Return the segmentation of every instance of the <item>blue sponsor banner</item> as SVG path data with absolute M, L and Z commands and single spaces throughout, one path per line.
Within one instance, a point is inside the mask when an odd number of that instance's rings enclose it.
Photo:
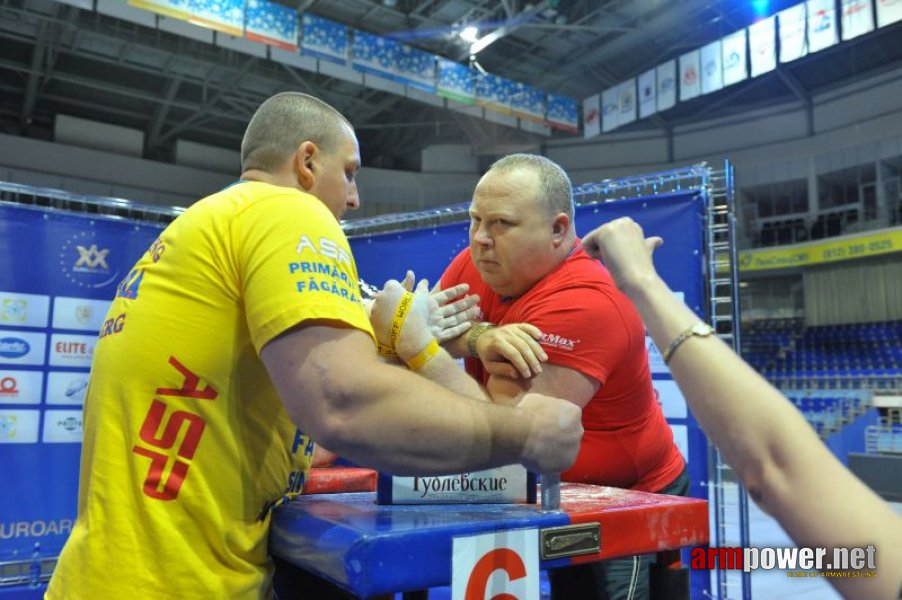
M 68 536 L 76 515 L 79 463 L 82 434 L 82 406 L 97 333 L 119 282 L 159 234 L 163 227 L 100 216 L 63 213 L 0 203 L 0 462 L 3 466 L 3 492 L 0 496 L 0 560 L 24 559 L 30 556 L 35 542 L 40 542 L 44 556 L 57 554 Z
M 438 64 L 438 71 L 437 94 L 464 103 L 471 104 L 475 103 L 476 87 L 475 71 L 461 64 L 439 57 Z
M 245 32 L 245 37 L 252 40 L 276 46 L 288 51 L 295 51 L 298 47 L 298 18 L 297 11 L 290 7 L 267 0 L 248 0 L 246 9 Z
M 547 99 L 547 121 L 552 127 L 573 133 L 579 133 L 578 122 L 578 112 L 577 103 L 575 99 L 567 97 L 548 94 Z
M 477 77 L 476 84 L 476 101 L 477 103 L 491 108 L 500 112 L 506 113 L 510 113 L 510 99 L 513 82 L 490 73 L 482 73 Z
M 670 287 L 702 318 L 707 317 L 704 255 L 705 198 L 700 191 L 683 192 L 579 206 L 576 211 L 577 234 L 583 235 L 605 222 L 627 215 L 638 222 L 647 234 L 662 237 L 666 242 L 654 255 L 656 268 Z M 401 279 L 406 269 L 412 269 L 418 277 L 424 277 L 435 283 L 451 260 L 468 244 L 468 223 L 460 223 L 438 227 L 352 238 L 350 242 L 360 276 L 370 283 L 380 287 L 388 278 Z M 686 404 L 657 350 L 648 340 L 653 381 L 676 444 L 687 459 L 691 482 L 689 495 L 708 500 L 708 452 L 707 439 Z M 707 572 L 693 572 L 691 576 L 693 597 L 701 597 L 701 590 L 708 589 Z
M 401 44 L 395 40 L 359 31 L 354 31 L 354 37 L 352 49 L 352 65 L 355 70 L 376 75 L 390 79 L 394 79 L 395 67 L 395 59 Z
M 436 56 L 428 53 L 399 43 L 395 49 L 395 60 L 396 80 L 402 83 L 430 93 L 436 93 Z
M 521 117 L 538 122 L 544 122 L 546 111 L 546 97 L 543 91 L 528 85 L 520 83 L 515 83 L 515 90 L 511 96 L 511 107 L 514 114 Z
M 348 43 L 348 28 L 340 24 L 305 12 L 302 16 L 302 35 L 301 48 L 303 54 L 326 60 L 343 65 L 347 63 Z

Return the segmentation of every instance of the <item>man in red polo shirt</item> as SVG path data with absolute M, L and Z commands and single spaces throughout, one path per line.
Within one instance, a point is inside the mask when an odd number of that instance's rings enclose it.
M 684 462 L 658 404 L 652 383 L 645 344 L 645 327 L 629 299 L 619 291 L 604 266 L 583 252 L 575 232 L 572 188 L 566 173 L 555 163 L 538 155 L 515 154 L 498 160 L 477 184 L 470 207 L 470 245 L 451 262 L 438 284 L 443 290 L 459 283 L 469 283 L 471 294 L 479 294 L 483 322 L 445 346 L 457 356 L 466 356 L 466 370 L 486 387 L 494 402 L 516 404 L 526 392 L 540 392 L 565 398 L 581 407 L 584 435 L 576 463 L 561 476 L 563 480 L 674 494 L 685 494 L 688 486 Z M 647 597 L 647 559 L 634 557 L 553 571 L 551 575 L 553 599 Z M 519 364 L 519 370 L 532 376 L 518 377 L 512 368 L 508 376 L 490 373 L 483 365 L 500 359 L 493 351 L 508 344 L 530 360 Z

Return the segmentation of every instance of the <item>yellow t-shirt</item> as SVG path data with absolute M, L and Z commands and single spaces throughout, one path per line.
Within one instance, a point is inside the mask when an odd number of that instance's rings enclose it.
M 86 398 L 77 521 L 61 555 L 46 598 L 143 598 L 164 599 L 258 598 L 271 596 L 271 564 L 267 551 L 268 516 L 273 505 L 300 492 L 310 463 L 313 443 L 291 423 L 259 357 L 260 349 L 274 337 L 306 319 L 331 319 L 373 334 L 359 296 L 357 271 L 346 239 L 333 215 L 315 198 L 292 189 L 244 181 L 198 202 L 166 228 L 121 284 L 100 334 Z

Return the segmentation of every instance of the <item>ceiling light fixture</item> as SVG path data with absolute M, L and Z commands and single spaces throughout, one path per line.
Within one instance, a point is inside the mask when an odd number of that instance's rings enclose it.
M 459 36 L 462 40 L 466 42 L 471 44 L 475 42 L 478 38 L 478 28 L 474 26 L 468 26 L 460 31 Z

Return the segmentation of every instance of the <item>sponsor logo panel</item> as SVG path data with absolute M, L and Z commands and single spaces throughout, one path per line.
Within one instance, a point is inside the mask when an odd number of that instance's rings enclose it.
M 13 330 L 0 330 L 0 364 L 25 365 L 44 365 L 44 353 L 47 334 Z
M 83 436 L 83 418 L 81 410 L 46 410 L 44 413 L 44 424 L 42 441 L 46 443 L 81 443 Z
M 40 410 L 20 410 L 0 409 L 0 444 L 9 443 L 9 444 L 22 443 L 36 443 L 38 440 L 38 431 L 40 416 Z
M 42 371 L 28 371 L 0 369 L 0 404 L 39 404 L 42 395 L 43 381 Z
M 48 374 L 46 403 L 52 405 L 79 405 L 83 404 L 88 382 L 89 372 L 50 371 Z
M 27 327 L 46 327 L 48 322 L 49 304 L 49 296 L 41 295 L 24 294 L 0 291 L 0 325 L 4 325 L 16 327 L 22 326 Z
M 101 328 L 110 305 L 110 301 L 68 297 L 55 297 L 54 302 L 52 328 L 57 329 L 86 330 L 97 333 Z
M 49 365 L 54 366 L 77 367 L 90 368 L 97 339 L 96 336 L 65 334 L 51 334 Z

